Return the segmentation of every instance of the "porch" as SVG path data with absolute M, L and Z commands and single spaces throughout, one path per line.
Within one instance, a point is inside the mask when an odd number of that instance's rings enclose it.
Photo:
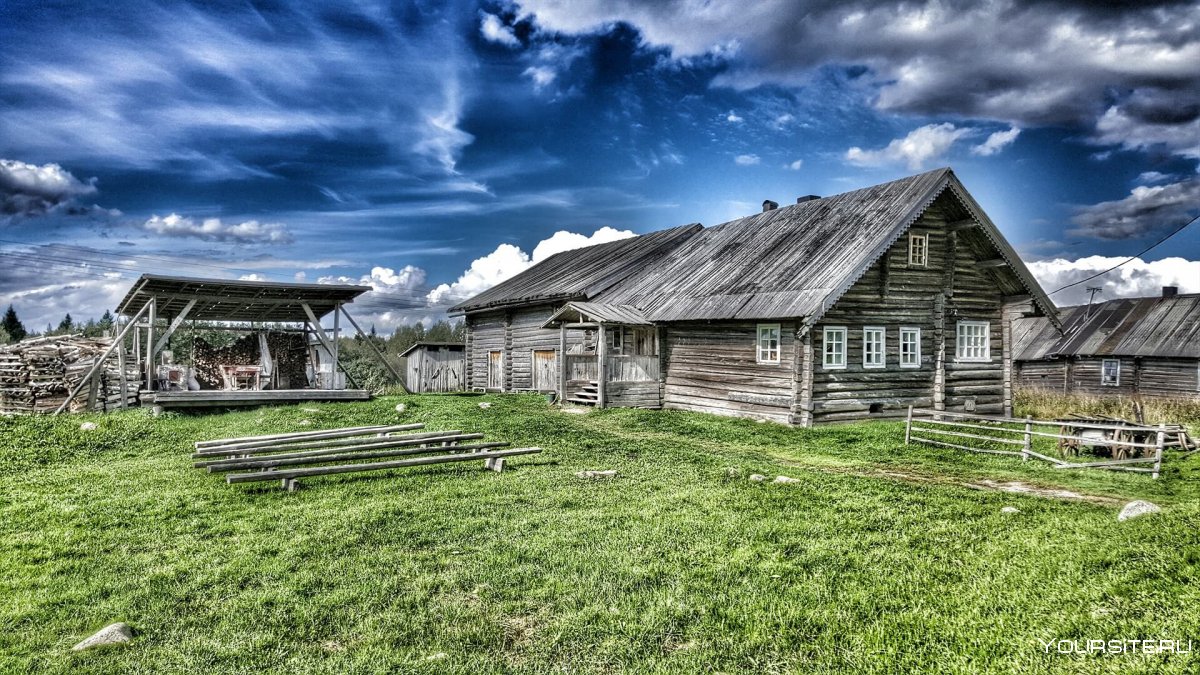
M 570 302 L 550 318 L 543 327 L 560 329 L 560 369 L 557 389 L 559 401 L 603 408 L 614 407 L 662 408 L 661 370 L 658 329 L 641 316 L 635 308 L 592 303 Z M 585 339 L 568 350 L 567 331 L 583 331 Z

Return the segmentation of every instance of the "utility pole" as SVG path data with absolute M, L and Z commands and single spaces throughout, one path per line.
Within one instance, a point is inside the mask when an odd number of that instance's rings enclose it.
M 1102 291 L 1102 287 L 1087 287 L 1086 290 L 1090 293 L 1089 298 L 1086 316 L 1091 317 L 1092 307 L 1093 301 L 1096 294 Z

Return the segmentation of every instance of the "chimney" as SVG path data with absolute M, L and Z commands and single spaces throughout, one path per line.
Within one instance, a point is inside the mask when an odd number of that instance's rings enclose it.
M 812 194 L 803 196 L 797 198 L 796 203 L 799 204 L 807 202 L 821 199 L 820 195 L 810 195 Z
M 1174 297 L 1178 295 L 1178 286 L 1162 286 L 1162 298 L 1170 298 Z
M 762 210 L 764 213 L 778 208 L 779 204 L 771 200 L 764 200 Z

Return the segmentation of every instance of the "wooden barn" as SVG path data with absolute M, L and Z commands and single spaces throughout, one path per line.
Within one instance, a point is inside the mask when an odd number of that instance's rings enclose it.
M 762 213 L 709 228 L 694 225 L 558 255 L 456 307 L 467 317 L 468 378 L 503 392 L 554 386 L 566 401 L 603 406 L 663 407 L 758 418 L 796 424 L 903 415 L 908 405 L 938 409 L 1009 413 L 1011 409 L 1011 318 L 1029 306 L 1056 326 L 1055 309 L 1013 249 L 949 168 L 824 198 L 803 197 L 785 208 L 766 201 Z M 607 275 L 600 282 L 588 264 L 601 262 Z M 557 370 L 557 381 L 535 374 Z
M 465 345 L 460 343 L 436 342 L 422 341 L 414 344 L 399 355 L 406 360 L 406 387 L 410 393 L 436 393 L 462 391 L 465 387 Z
M 1042 318 L 1021 318 L 1014 323 L 1016 378 L 1019 386 L 1069 393 L 1200 399 L 1200 294 L 1179 295 L 1175 287 L 1165 287 L 1161 296 L 1115 299 L 1095 304 L 1060 309 L 1063 329 L 1061 333 Z

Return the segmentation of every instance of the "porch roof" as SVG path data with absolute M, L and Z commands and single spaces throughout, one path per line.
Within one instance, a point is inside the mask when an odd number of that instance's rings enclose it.
M 611 304 L 576 301 L 569 302 L 556 312 L 543 324 L 542 328 L 549 328 L 564 323 L 586 323 L 590 322 L 645 326 L 653 325 L 641 310 L 636 307 L 629 305 Z

